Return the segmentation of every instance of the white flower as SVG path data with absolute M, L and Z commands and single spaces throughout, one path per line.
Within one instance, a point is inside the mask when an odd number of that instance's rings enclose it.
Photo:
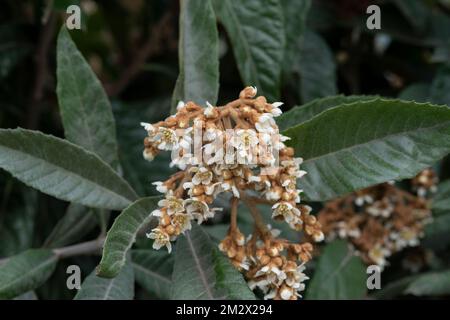
M 163 127 L 160 127 L 159 129 L 152 139 L 154 142 L 158 143 L 158 149 L 163 150 L 172 150 L 178 148 L 178 141 L 177 136 L 174 130 Z
M 255 128 L 260 132 L 265 133 L 275 133 L 276 124 L 271 113 L 263 113 L 263 114 L 259 116 L 258 120 L 255 124 Z
M 161 193 L 167 193 L 168 191 L 167 187 L 164 183 L 160 181 L 156 181 L 156 182 L 151 183 L 156 186 L 156 190 Z
M 210 170 L 205 167 L 192 167 L 189 172 L 193 172 L 195 173 L 193 177 L 192 178 L 192 182 L 194 185 L 198 185 L 202 184 L 204 185 L 208 185 L 212 182 L 213 174 Z
M 183 200 L 172 195 L 172 192 L 170 192 L 166 194 L 166 198 L 159 201 L 158 205 L 163 208 L 167 208 L 167 213 L 170 215 L 184 211 L 184 205 Z
M 270 111 L 273 116 L 276 117 L 280 116 L 282 114 L 282 110 L 279 108 L 284 104 L 281 102 L 276 102 L 272 103 L 272 110 Z
M 290 203 L 288 202 L 279 202 L 272 206 L 273 211 L 272 216 L 272 217 L 283 216 L 286 222 L 290 224 L 292 223 L 294 224 L 298 222 L 299 222 L 299 218 L 301 214 L 300 210 L 298 209 Z
M 174 157 L 169 165 L 171 167 L 176 166 L 181 170 L 185 170 L 187 166 L 195 163 L 195 157 L 190 153 L 183 152 L 181 156 L 177 155 L 179 156 Z
M 382 247 L 378 244 L 372 248 L 368 253 L 368 256 L 372 261 L 383 269 L 387 264 L 387 262 L 386 257 L 390 256 L 391 252 L 387 249 Z
M 366 209 L 368 213 L 374 216 L 381 216 L 386 218 L 389 217 L 394 210 L 394 208 L 391 204 L 386 201 L 376 201 Z
M 143 126 L 146 131 L 150 132 L 154 132 L 155 128 L 149 123 L 141 122 L 141 124 L 140 122 L 141 126 Z
M 161 247 L 166 246 L 168 250 L 169 253 L 171 253 L 172 247 L 171 248 L 170 238 L 168 234 L 163 231 L 159 228 L 154 228 L 151 232 L 147 234 L 147 238 L 154 239 L 153 246 L 154 250 L 159 250 Z
M 204 116 L 205 114 L 206 118 L 213 118 L 217 115 L 217 111 L 214 106 L 213 106 L 208 102 L 206 102 L 207 106 L 204 111 Z
M 183 233 L 187 230 L 189 230 L 192 228 L 191 221 L 193 218 L 191 214 L 182 212 L 179 212 L 174 215 L 171 220 L 172 225 L 173 225 L 180 228 L 180 232 Z
M 186 104 L 182 101 L 180 101 L 177 103 L 176 110 L 178 111 L 182 109 L 185 105 Z
M 213 212 L 220 209 L 216 208 L 211 210 L 210 209 L 207 203 L 202 201 L 195 197 L 184 200 L 187 213 L 191 214 L 193 217 L 197 219 L 198 224 L 202 223 L 208 219 L 214 217 L 215 212 Z

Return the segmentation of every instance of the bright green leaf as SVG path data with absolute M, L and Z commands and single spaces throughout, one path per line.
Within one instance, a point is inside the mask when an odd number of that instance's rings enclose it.
M 219 19 L 224 26 L 231 41 L 234 54 L 241 77 L 246 86 L 256 86 L 259 93 L 266 96 L 271 101 L 279 97 L 279 91 L 282 61 L 284 55 L 285 37 L 282 8 L 278 0 L 248 0 L 244 1 L 234 0 L 213 0 L 214 7 Z
M 150 250 L 131 250 L 132 264 L 136 280 L 142 287 L 157 298 L 162 299 L 170 299 L 170 289 L 172 285 L 171 276 L 173 269 L 173 256 L 164 251 L 158 251 L 150 249 Z
M 0 167 L 9 172 L 15 177 L 26 184 L 54 197 L 64 200 L 74 202 L 93 207 L 120 210 L 130 204 L 137 197 L 130 186 L 96 155 L 80 147 L 69 142 L 50 135 L 46 135 L 39 132 L 22 129 L 0 129 Z
M 109 279 L 102 278 L 97 276 L 95 270 L 83 281 L 81 288 L 76 295 L 74 299 L 77 300 L 132 300 L 134 297 L 134 275 L 131 263 L 126 263 L 125 266 L 115 278 Z
M 306 297 L 308 299 L 360 299 L 364 297 L 367 289 L 366 284 L 367 277 L 366 273 L 366 269 L 361 259 L 355 255 L 346 242 L 338 240 L 327 245 L 321 253 L 315 272 L 308 286 Z
M 309 200 L 327 200 L 366 187 L 391 180 L 399 180 L 412 177 L 450 152 L 450 109 L 446 107 L 395 100 L 378 99 L 339 106 L 326 111 L 298 126 L 287 129 L 282 133 L 292 138 L 288 143 L 295 148 L 296 155 L 304 158 L 303 169 L 309 172 L 299 183 Z
M 138 231 L 150 221 L 151 217 L 150 213 L 156 208 L 160 197 L 146 197 L 135 202 L 128 207 L 117 217 L 107 235 L 103 251 L 102 259 L 98 267 L 97 272 L 99 276 L 110 278 L 115 277 L 120 271 L 125 264 L 127 252 L 135 241 Z
M 227 259 L 220 258 L 221 253 L 219 253 L 208 236 L 200 227 L 194 225 L 191 231 L 188 232 L 177 241 L 175 263 L 172 278 L 173 285 L 171 299 L 192 299 L 196 300 L 217 299 L 250 299 L 255 298 L 240 273 L 231 264 Z
M 6 299 L 10 299 L 34 289 L 40 286 L 50 277 L 54 270 L 58 260 L 51 250 L 39 249 L 31 249 L 10 258 L 4 264 L 0 265 L 0 298 Z
M 181 0 L 179 31 L 180 36 L 179 43 L 179 62 L 180 72 L 173 95 L 172 110 L 174 113 L 176 104 L 181 100 L 186 102 L 191 101 L 205 105 L 206 101 L 215 104 L 217 100 L 219 86 L 218 35 L 215 16 L 210 0 Z
M 57 93 L 66 139 L 85 148 L 90 151 L 96 153 L 106 162 L 116 169 L 119 162 L 118 160 L 115 123 L 109 100 L 100 82 L 72 40 L 67 29 L 63 26 L 58 36 L 57 53 Z

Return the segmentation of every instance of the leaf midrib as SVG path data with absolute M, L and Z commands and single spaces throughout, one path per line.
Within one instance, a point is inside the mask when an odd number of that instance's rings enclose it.
M 77 177 L 82 180 L 87 181 L 98 187 L 102 190 L 106 191 L 106 193 L 115 196 L 113 197 L 118 197 L 127 202 L 130 203 L 132 200 L 102 185 L 90 179 L 79 174 L 69 170 L 54 163 L 49 161 L 49 159 L 44 159 L 36 155 L 24 152 L 20 150 L 7 147 L 3 145 L 0 145 L 0 150 L 1 148 L 15 152 L 21 155 L 30 157 L 38 161 L 46 163 L 54 168 L 60 169 L 61 172 L 68 173 Z M 98 157 L 97 155 L 90 152 L 92 156 Z M 111 169 L 114 175 L 115 173 L 111 167 Z M 104 161 L 99 158 L 98 159 L 103 162 Z
M 356 148 L 372 143 L 376 141 L 386 140 L 397 136 L 424 131 L 427 130 L 432 130 L 442 126 L 450 124 L 450 120 L 445 122 L 444 122 L 428 127 L 422 127 L 418 129 L 402 131 L 391 134 L 381 137 L 374 138 L 363 142 L 346 147 L 341 149 L 326 153 L 321 154 L 304 160 L 303 164 L 313 161 L 317 161 L 319 159 L 331 156 L 344 151 L 349 151 Z M 293 130 L 297 127 L 292 127 L 294 128 L 287 129 L 284 134 L 289 136 L 287 132 Z M 310 121 L 310 120 L 304 123 L 300 125 L 302 125 Z
M 46 267 L 48 264 L 52 263 L 57 260 L 57 256 L 52 254 L 49 258 L 45 260 L 33 268 L 29 269 L 28 268 L 29 272 L 25 273 L 23 273 L 17 278 L 11 282 L 7 282 L 5 286 L 1 287 L 0 286 L 0 291 L 4 290 L 4 289 L 12 286 L 17 283 L 22 281 L 23 279 L 24 278 L 32 276 L 39 270 Z

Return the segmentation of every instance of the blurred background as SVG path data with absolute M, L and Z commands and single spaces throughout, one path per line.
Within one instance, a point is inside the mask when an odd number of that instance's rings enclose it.
M 112 104 L 117 123 L 117 133 L 124 175 L 140 195 L 150 195 L 155 193 L 150 183 L 168 175 L 167 155 L 150 164 L 142 160 L 142 140 L 146 132 L 139 127 L 139 121 L 154 122 L 169 114 L 171 97 L 178 74 L 178 26 L 179 2 L 174 0 L 84 0 L 76 1 L 2 0 L 0 14 L 0 128 L 24 127 L 63 137 L 63 133 L 56 95 L 56 36 L 66 16 L 66 8 L 73 3 L 82 8 L 82 30 L 71 31 L 72 38 L 103 84 Z M 284 111 L 317 98 L 338 94 L 373 95 L 410 99 L 450 105 L 450 0 L 312 0 L 306 19 L 306 31 L 302 42 L 297 41 L 295 28 L 287 34 L 287 46 L 292 46 L 295 53 L 283 68 L 280 100 L 285 102 Z M 31 247 L 40 246 L 52 237 L 51 232 L 67 208 L 68 204 L 27 188 L 4 171 L 0 171 L 0 257 L 10 256 Z M 239 74 L 229 40 L 223 28 L 219 26 L 220 44 L 220 82 L 219 105 L 235 98 L 244 85 Z M 94 268 L 97 261 L 86 256 L 64 261 L 48 282 L 37 291 L 42 299 L 71 298 L 73 293 L 65 288 L 66 266 L 75 263 L 88 272 Z M 368 30 L 366 9 L 372 3 L 381 7 L 381 30 Z M 92 222 L 96 215 L 87 215 L 82 236 L 77 235 L 77 241 L 84 238 L 91 239 L 97 235 L 101 224 Z M 450 167 L 446 159 L 439 170 L 441 179 L 448 177 Z M 282 0 L 284 8 L 295 7 L 296 0 Z

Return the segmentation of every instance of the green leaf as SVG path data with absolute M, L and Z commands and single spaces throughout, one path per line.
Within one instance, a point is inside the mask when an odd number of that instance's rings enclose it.
M 401 295 L 411 282 L 417 278 L 417 275 L 414 275 L 390 282 L 385 285 L 379 290 L 375 291 L 373 295 L 372 296 L 378 299 L 391 299 Z
M 303 169 L 309 173 L 299 182 L 309 200 L 324 200 L 331 199 L 356 190 L 391 180 L 399 180 L 412 177 L 420 171 L 430 166 L 450 151 L 450 109 L 446 107 L 395 100 L 377 99 L 339 106 L 326 111 L 304 123 L 286 130 L 282 133 L 292 138 L 288 143 L 295 148 L 296 155 L 304 158 Z
M 33 291 L 29 291 L 13 299 L 16 300 L 38 300 L 38 298 L 35 292 Z
M 160 197 L 146 197 L 135 202 L 128 207 L 117 217 L 108 233 L 106 238 L 101 261 L 97 269 L 97 274 L 102 277 L 112 278 L 116 276 L 125 264 L 127 252 L 135 241 L 138 231 L 150 221 L 151 217 L 150 213 L 156 208 Z
M 180 36 L 179 43 L 179 64 L 180 70 L 173 96 L 172 107 L 172 112 L 176 112 L 175 108 L 179 100 L 188 101 L 193 101 L 199 104 L 205 104 L 206 100 L 215 105 L 217 101 L 219 86 L 219 64 L 218 49 L 219 43 L 215 15 L 210 0 L 183 0 L 180 4 L 180 13 L 179 32 Z
M 432 201 L 432 206 L 433 212 L 445 212 L 450 214 L 450 180 L 448 180 L 441 182 L 437 187 L 437 191 Z
M 34 289 L 40 286 L 50 277 L 54 270 L 58 260 L 51 250 L 39 249 L 32 249 L 10 258 L 4 264 L 0 265 L 0 298 L 5 299 L 10 299 Z
M 22 197 L 20 199 L 23 204 L 18 207 L 11 210 L 13 211 L 7 211 L 0 215 L 0 256 L 9 256 L 17 254 L 32 247 L 34 235 L 37 203 L 37 192 L 24 187 L 22 191 Z
M 113 111 L 116 118 L 118 133 L 118 138 L 120 153 L 120 159 L 125 179 L 130 183 L 139 195 L 146 196 L 159 194 L 151 182 L 167 179 L 175 170 L 169 167 L 170 159 L 170 152 L 162 152 L 151 162 L 147 161 L 143 158 L 142 153 L 144 148 L 143 141 L 148 134 L 138 123 L 143 122 L 154 123 L 169 116 L 170 103 L 170 99 L 156 99 L 149 102 L 126 103 L 122 102 L 113 104 Z
M 367 277 L 366 273 L 366 269 L 361 259 L 355 255 L 346 242 L 338 240 L 331 243 L 326 246 L 321 254 L 315 271 L 307 290 L 306 299 L 360 299 L 364 297 L 367 289 L 366 284 Z
M 44 246 L 50 248 L 62 247 L 79 241 L 97 226 L 97 219 L 94 210 L 75 204 L 70 204 L 64 216 L 58 222 L 51 233 L 45 241 Z
M 87 206 L 117 210 L 123 209 L 137 197 L 130 186 L 96 155 L 74 144 L 50 135 L 46 135 L 39 132 L 22 129 L 0 129 L 0 167 L 9 172 L 15 177 L 26 184 L 54 197 L 64 200 L 79 203 Z
M 320 35 L 308 30 L 304 36 L 303 44 L 301 48 L 300 55 L 301 62 L 300 69 L 300 75 L 301 79 L 300 84 L 300 91 L 303 102 L 308 102 L 314 99 L 337 94 L 336 63 L 332 52 L 325 41 Z
M 430 98 L 433 103 L 438 104 L 445 104 L 450 107 L 450 65 L 445 67 L 441 68 L 436 76 L 433 80 L 430 90 Z
M 350 96 L 338 95 L 322 98 L 316 99 L 305 104 L 300 106 L 295 106 L 291 109 L 280 116 L 276 119 L 277 124 L 281 131 L 285 130 L 289 128 L 300 124 L 310 119 L 326 110 L 343 104 L 347 104 L 359 101 L 373 100 L 380 97 L 376 96 L 354 95 Z
M 173 284 L 171 298 L 176 300 L 187 299 L 201 300 L 212 299 L 254 299 L 254 297 L 240 273 L 225 259 L 220 258 L 221 253 L 215 248 L 207 234 L 198 226 L 194 225 L 193 228 L 177 241 L 175 263 L 172 278 Z
M 261 94 L 266 96 L 270 101 L 279 98 L 279 91 L 282 61 L 284 55 L 285 37 L 282 8 L 278 0 L 249 0 L 245 1 L 233 0 L 224 1 L 220 0 L 212 0 L 218 17 L 225 28 L 230 39 L 238 69 L 245 85 L 256 86 Z
M 115 124 L 109 100 L 100 82 L 72 40 L 67 29 L 63 26 L 58 36 L 57 51 L 57 93 L 66 139 L 85 148 L 90 151 L 96 153 L 106 162 L 116 169 L 119 163 L 118 159 Z
M 414 83 L 405 88 L 399 95 L 398 98 L 404 100 L 409 100 L 419 102 L 426 102 L 430 101 L 430 84 L 426 83 Z
M 132 260 L 132 264 L 136 280 L 142 287 L 157 298 L 162 299 L 170 299 L 170 289 L 172 285 L 171 276 L 173 269 L 173 255 L 163 251 L 158 251 L 150 249 L 150 250 L 131 250 Z
M 425 4 L 423 0 L 411 0 L 407 1 L 399 0 L 394 0 L 394 2 L 413 27 L 420 31 L 424 30 L 424 29 L 429 18 L 428 14 L 429 10 Z
M 416 279 L 410 283 L 404 292 L 406 294 L 411 294 L 417 296 L 437 296 L 446 295 L 450 294 L 450 270 L 445 271 L 425 273 L 421 275 Z
M 299 51 L 303 43 L 307 15 L 311 6 L 311 0 L 281 0 L 284 18 L 284 24 L 286 43 L 285 53 L 283 61 L 283 67 L 286 73 L 291 73 L 291 69 L 297 69 L 292 65 L 300 65 L 301 59 L 299 59 Z
M 99 277 L 95 274 L 95 270 L 86 278 L 82 284 L 81 288 L 75 296 L 74 300 L 132 300 L 134 296 L 134 275 L 131 263 L 126 263 L 125 266 L 115 278 L 111 279 L 107 279 Z

